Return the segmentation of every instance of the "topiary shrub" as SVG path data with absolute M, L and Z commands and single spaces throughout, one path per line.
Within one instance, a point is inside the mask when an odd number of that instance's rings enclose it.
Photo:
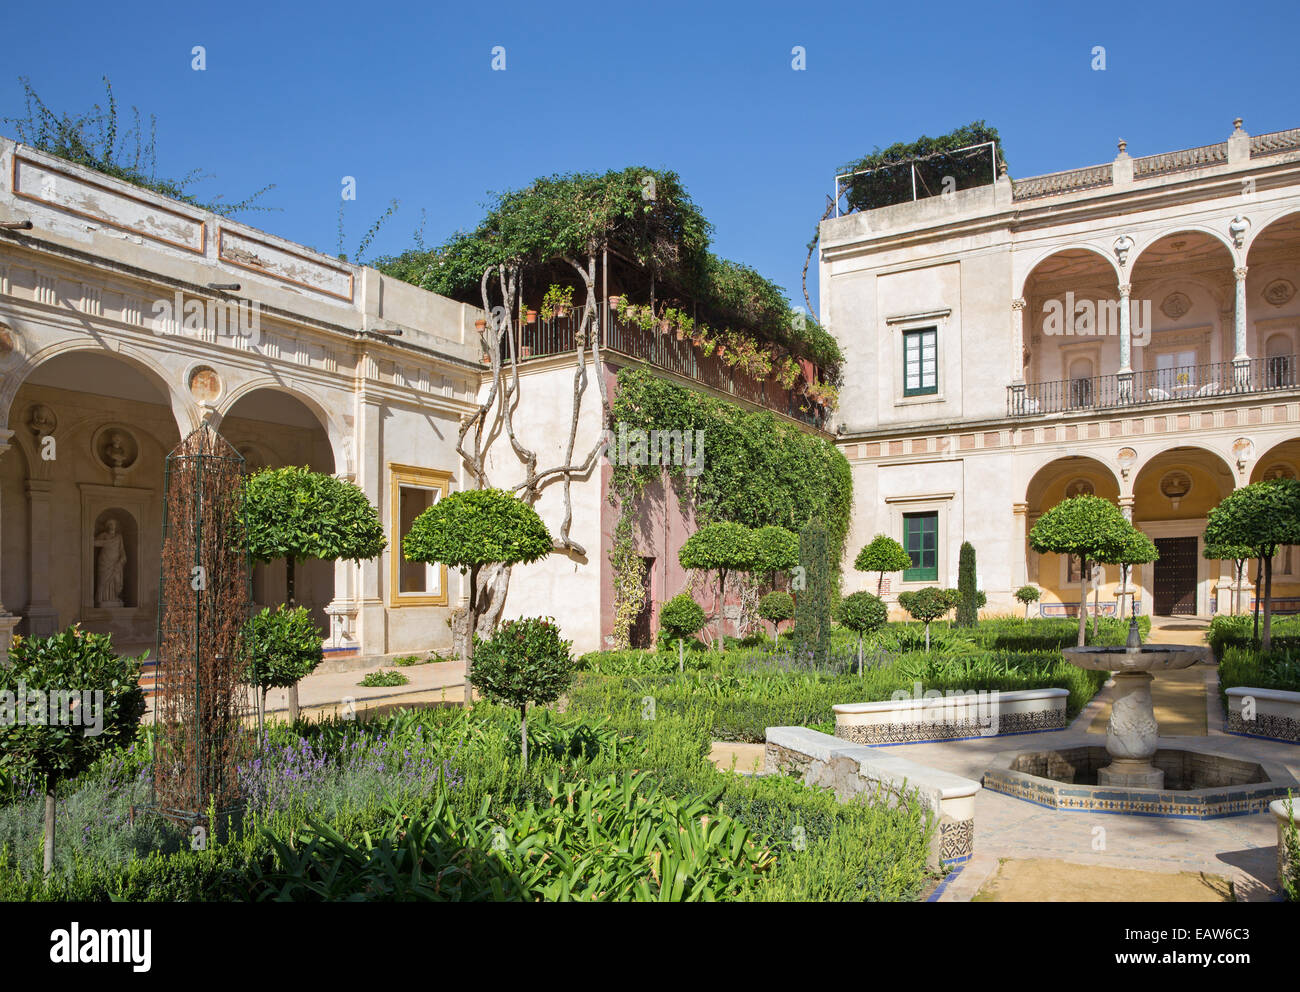
M 843 626 L 857 634 L 858 667 L 859 675 L 863 673 L 862 646 L 864 636 L 883 627 L 887 621 L 887 607 L 878 597 L 864 591 L 858 591 L 842 599 L 836 611 L 836 620 Z
M 403 539 L 402 554 L 409 561 L 444 564 L 468 574 L 469 590 L 464 652 L 468 678 L 473 668 L 476 627 L 482 606 L 478 578 L 481 569 L 492 564 L 510 565 L 533 562 L 548 555 L 552 548 L 552 539 L 544 523 L 533 508 L 510 493 L 495 489 L 458 491 L 442 498 L 418 516 Z M 470 706 L 470 697 L 466 692 L 465 705 Z
M 34 780 L 44 792 L 44 871 L 47 878 L 52 872 L 55 834 L 56 792 L 59 782 L 77 777 L 105 753 L 127 746 L 133 738 L 146 707 L 139 681 L 142 658 L 118 657 L 107 634 L 85 633 L 77 625 L 45 638 L 15 637 L 7 666 L 0 665 L 0 774 L 19 780 Z
M 796 601 L 794 633 L 795 651 L 801 654 L 811 654 L 818 664 L 823 663 L 829 650 L 834 592 L 834 567 L 829 536 L 825 527 L 819 519 L 812 519 L 802 529 L 800 535 L 800 560 L 804 589 Z
M 871 542 L 860 551 L 855 561 L 855 568 L 860 571 L 879 572 L 877 596 L 881 596 L 883 589 L 883 578 L 886 573 L 898 571 L 911 567 L 911 559 L 900 543 L 884 534 L 877 534 Z
M 1024 604 L 1025 608 L 1025 618 L 1029 619 L 1029 612 L 1030 604 L 1039 600 L 1041 596 L 1040 590 L 1035 586 L 1027 584 L 1017 589 L 1014 595 L 1017 600 Z
M 959 551 L 958 599 L 955 626 L 967 628 L 974 627 L 978 618 L 978 612 L 976 580 L 976 561 L 975 550 L 970 542 L 963 542 Z
M 561 639 L 559 630 L 552 618 L 524 618 L 505 622 L 491 639 L 481 644 L 475 654 L 475 665 L 470 677 L 472 686 L 489 699 L 518 709 L 521 717 L 521 751 L 523 766 L 527 767 L 527 708 L 529 703 L 546 704 L 556 701 L 572 683 L 574 669 L 570 642 Z
M 930 651 L 930 624 L 954 609 L 958 602 L 958 593 L 954 590 L 935 587 L 925 587 L 919 590 L 901 592 L 898 599 L 900 606 L 916 620 L 925 623 L 925 650 Z
M 282 605 L 273 611 L 267 608 L 250 618 L 245 628 L 244 643 L 248 660 L 244 678 L 260 690 L 258 700 L 259 736 L 264 736 L 266 694 L 270 688 L 289 688 L 314 671 L 323 658 L 323 635 L 311 618 L 309 611 L 305 607 L 287 608 Z
M 782 591 L 773 591 L 764 596 L 758 604 L 758 612 L 760 616 L 773 624 L 775 639 L 779 646 L 779 624 L 793 618 L 795 613 L 795 605 L 793 597 L 789 593 Z
M 765 526 L 750 532 L 751 554 L 750 570 L 757 575 L 766 576 L 769 582 L 775 582 L 776 573 L 788 572 L 798 564 L 798 535 L 784 528 L 776 526 Z
M 715 522 L 700 528 L 679 548 L 679 562 L 683 568 L 707 572 L 713 571 L 718 573 L 718 604 L 716 646 L 720 649 L 722 645 L 726 579 L 729 572 L 751 570 L 754 560 L 754 551 L 751 531 L 742 525 L 729 522 Z
M 679 671 L 684 669 L 683 642 L 692 638 L 706 625 L 706 617 L 702 608 L 688 593 L 684 592 L 679 594 L 662 607 L 660 613 L 660 624 L 661 634 L 678 641 Z

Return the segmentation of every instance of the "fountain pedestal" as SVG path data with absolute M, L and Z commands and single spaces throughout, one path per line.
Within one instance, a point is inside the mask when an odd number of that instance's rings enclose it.
M 1112 764 L 1097 770 L 1098 785 L 1162 789 L 1164 785 L 1164 772 L 1150 764 L 1157 749 L 1158 733 L 1150 690 L 1154 677 L 1147 671 L 1116 672 L 1114 679 L 1114 698 L 1106 736 L 1106 748 L 1112 759 Z
M 1207 648 L 1176 645 L 1141 646 L 1136 618 L 1131 621 L 1128 644 L 1122 647 L 1064 649 L 1063 654 L 1069 662 L 1081 668 L 1113 672 L 1114 696 L 1106 737 L 1106 749 L 1112 759 L 1111 764 L 1097 770 L 1098 786 L 1164 789 L 1165 773 L 1150 762 L 1157 750 L 1158 732 L 1150 690 L 1154 671 L 1168 671 L 1186 668 L 1210 657 Z

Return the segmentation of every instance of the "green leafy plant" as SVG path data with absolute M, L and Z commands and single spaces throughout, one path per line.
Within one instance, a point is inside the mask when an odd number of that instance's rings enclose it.
M 1233 561 L 1235 585 L 1230 608 L 1232 616 L 1242 611 L 1240 600 L 1244 585 L 1245 570 L 1250 560 L 1256 557 L 1256 549 L 1243 544 L 1206 544 L 1203 553 L 1204 558 L 1215 561 Z
M 87 633 L 75 625 L 50 637 L 15 637 L 7 665 L 0 668 L 0 773 L 18 779 L 35 780 L 44 791 L 44 873 L 48 876 L 53 869 L 57 788 L 61 782 L 77 777 L 103 755 L 132 741 L 146 706 L 139 682 L 143 658 L 119 657 L 113 649 L 110 635 Z
M 548 288 L 544 297 L 539 311 L 543 320 L 549 321 L 556 316 L 566 316 L 568 311 L 572 308 L 575 288 L 571 285 L 562 286 L 553 283 Z
M 247 661 L 245 679 L 260 690 L 258 699 L 259 736 L 264 737 L 265 705 L 269 688 L 290 688 L 313 672 L 323 659 L 323 635 L 312 619 L 309 611 L 305 607 L 288 608 L 282 605 L 273 610 L 267 607 L 250 618 L 245 627 L 244 642 Z
M 572 682 L 574 666 L 570 650 L 571 642 L 563 640 L 552 618 L 526 618 L 504 622 L 492 638 L 479 647 L 470 683 L 489 699 L 518 709 L 521 720 L 521 756 L 525 768 L 528 760 L 527 708 L 529 704 L 548 704 L 558 699 Z
M 688 593 L 684 592 L 676 596 L 660 609 L 660 630 L 669 638 L 678 641 L 679 670 L 684 669 L 683 642 L 694 637 L 706 624 L 706 617 L 702 608 Z
M 959 595 L 956 590 L 933 587 L 925 587 L 921 589 L 901 592 L 898 598 L 899 605 L 915 620 L 925 624 L 925 651 L 929 653 L 931 641 L 931 623 L 955 609 L 959 601 Z
M 1133 527 L 1126 534 L 1118 553 L 1105 563 L 1119 565 L 1121 576 L 1120 589 L 1125 592 L 1129 591 L 1129 580 L 1132 568 L 1136 565 L 1151 563 L 1159 559 L 1159 554 L 1154 542 L 1143 532 Z M 1124 601 L 1121 597 L 1121 608 L 1118 615 L 1121 619 L 1124 614 Z M 1095 635 L 1097 618 L 1094 613 L 1094 633 Z
M 767 593 L 759 602 L 758 609 L 759 616 L 773 624 L 774 638 L 779 646 L 780 624 L 793 618 L 795 614 L 795 605 L 793 597 L 785 591 L 778 590 Z
M 1300 480 L 1279 479 L 1254 483 L 1234 491 L 1210 511 L 1204 536 L 1205 544 L 1212 546 L 1243 546 L 1255 549 L 1263 570 L 1263 626 L 1261 646 L 1266 653 L 1271 647 L 1272 589 L 1273 558 L 1281 545 L 1300 544 Z
M 766 576 L 769 582 L 774 582 L 777 573 L 787 573 L 798 564 L 798 536 L 787 528 L 768 525 L 754 530 L 751 535 L 752 558 L 749 569 L 758 576 Z
M 1029 609 L 1031 604 L 1037 601 L 1041 598 L 1041 592 L 1036 586 L 1030 585 L 1025 585 L 1015 590 L 1014 597 L 1025 606 L 1025 618 L 1029 619 Z
M 1088 615 L 1087 603 L 1088 583 L 1091 563 L 1112 561 L 1122 554 L 1133 527 L 1123 516 L 1116 505 L 1105 499 L 1090 495 L 1081 495 L 1063 500 L 1043 515 L 1029 533 L 1030 546 L 1039 553 L 1047 552 L 1077 557 L 1080 561 L 1080 596 L 1078 646 L 1085 646 Z
M 467 573 L 469 580 L 465 653 L 467 678 L 472 681 L 474 658 L 474 640 L 480 608 L 478 582 L 481 569 L 492 564 L 530 563 L 548 555 L 552 548 L 552 539 L 545 525 L 532 507 L 510 494 L 497 489 L 462 490 L 444 497 L 417 517 L 403 540 L 402 553 L 407 560 L 430 563 L 439 562 Z M 464 704 L 470 706 L 469 693 Z
M 886 624 L 888 617 L 887 607 L 878 597 L 864 591 L 860 591 L 851 594 L 841 600 L 836 612 L 836 621 L 857 635 L 858 668 L 859 676 L 863 673 L 862 646 L 865 635 L 875 632 Z
M 727 522 L 715 522 L 701 527 L 684 542 L 678 553 L 679 561 L 683 568 L 707 572 L 717 572 L 718 602 L 716 640 L 715 644 L 720 650 L 722 643 L 722 631 L 727 575 L 732 571 L 750 571 L 754 562 L 754 550 L 749 529 L 739 524 Z
M 877 534 L 870 543 L 862 548 L 855 560 L 855 569 L 859 571 L 879 573 L 877 596 L 883 595 L 883 581 L 886 573 L 899 571 L 911 567 L 911 559 L 900 543 L 884 534 Z
M 287 467 L 260 470 L 245 481 L 243 500 L 250 556 L 256 561 L 269 562 L 283 558 L 286 563 L 286 605 L 296 607 L 296 563 L 305 560 L 350 560 L 356 563 L 376 557 L 388 546 L 379 515 L 360 488 L 352 482 L 302 467 Z M 297 683 L 289 687 L 289 720 L 297 719 Z
M 408 677 L 402 673 L 394 670 L 390 671 L 381 670 L 366 674 L 357 684 L 363 687 L 393 687 L 405 685 L 409 683 Z

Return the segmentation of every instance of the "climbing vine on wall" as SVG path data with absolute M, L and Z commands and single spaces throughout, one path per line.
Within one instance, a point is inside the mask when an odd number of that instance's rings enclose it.
M 766 411 L 748 411 L 734 404 L 675 384 L 642 369 L 626 368 L 618 373 L 618 388 L 610 406 L 616 439 L 624 431 L 702 431 L 702 447 L 695 448 L 696 465 L 623 464 L 632 459 L 615 459 L 610 497 L 622 501 L 612 557 L 616 588 L 616 616 L 624 603 L 619 590 L 627 590 L 626 606 L 633 620 L 642 606 L 641 559 L 630 550 L 641 491 L 666 471 L 683 506 L 694 505 L 697 522 L 731 521 L 753 528 L 774 525 L 798 532 L 809 519 L 817 516 L 825 523 L 835 574 L 843 551 L 851 511 L 852 483 L 848 461 L 830 440 L 804 431 Z

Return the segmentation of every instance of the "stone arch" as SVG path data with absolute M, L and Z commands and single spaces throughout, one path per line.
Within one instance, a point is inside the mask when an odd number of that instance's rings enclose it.
M 48 346 L 28 356 L 22 364 L 6 376 L 6 381 L 0 389 L 0 430 L 8 426 L 14 400 L 22 386 L 38 368 L 61 356 L 80 352 L 91 353 L 122 361 L 151 379 L 167 399 L 180 436 L 184 437 L 200 423 L 201 415 L 198 408 L 179 386 L 173 383 L 166 370 L 145 351 L 128 345 L 123 345 L 116 349 L 106 349 L 96 344 L 93 339 L 79 338 L 65 340 Z
M 1278 227 L 1287 222 L 1294 222 L 1300 226 L 1300 209 L 1292 208 L 1285 208 L 1257 224 L 1253 225 L 1246 238 L 1242 255 L 1249 265 L 1251 253 L 1255 250 L 1256 242 L 1264 238 L 1266 233 L 1275 234 Z
M 1044 249 L 1034 258 L 1018 281 L 1014 297 L 1024 297 L 1026 290 L 1038 269 L 1055 256 L 1071 253 L 1088 253 L 1104 261 L 1114 275 L 1117 285 L 1120 280 L 1121 272 L 1114 256 L 1098 245 L 1085 242 L 1073 242 Z
M 221 395 L 219 405 L 208 420 L 218 430 L 221 423 L 235 406 L 243 399 L 261 390 L 266 390 L 282 394 L 296 400 L 312 413 L 325 433 L 329 443 L 334 464 L 332 472 L 345 477 L 355 477 L 356 468 L 351 437 L 322 401 L 300 386 L 288 386 L 279 380 L 268 376 L 259 376 L 234 385 L 227 385 Z
M 240 453 L 249 452 L 250 467 L 306 466 L 314 471 L 335 474 L 340 468 L 335 425 L 320 403 L 309 395 L 267 378 L 258 378 L 222 392 L 220 414 L 212 419 L 223 435 Z M 307 607 L 322 631 L 330 629 L 325 609 L 336 596 L 337 574 L 334 562 L 312 560 L 295 563 L 295 597 L 299 605 Z M 283 559 L 254 566 L 252 578 L 254 603 L 274 608 L 286 600 L 286 564 Z
M 1025 487 L 1027 530 L 1046 512 L 1068 497 L 1083 494 L 1095 495 L 1118 503 L 1122 497 L 1122 487 L 1119 475 L 1111 464 L 1091 455 L 1045 455 L 1031 475 Z M 1043 615 L 1076 616 L 1079 599 L 1078 562 L 1052 553 L 1039 554 L 1026 544 L 1026 568 L 1028 579 L 1042 590 L 1043 598 L 1039 608 Z M 1118 579 L 1118 568 L 1102 570 L 1103 580 L 1098 590 L 1099 604 L 1108 612 L 1117 609 L 1114 589 Z
M 1238 257 L 1236 247 L 1226 234 L 1212 227 L 1203 225 L 1180 225 L 1172 229 L 1152 233 L 1150 237 L 1135 245 L 1129 260 L 1128 269 L 1130 273 L 1135 273 L 1138 266 L 1161 242 L 1174 238 L 1181 234 L 1198 234 L 1206 236 L 1218 243 L 1225 251 L 1230 262 L 1235 262 Z
M 1282 469 L 1281 476 L 1300 479 L 1300 438 L 1288 438 L 1273 445 L 1258 455 L 1252 468 L 1250 482 L 1257 482 L 1265 479 L 1278 477 L 1278 469 Z

